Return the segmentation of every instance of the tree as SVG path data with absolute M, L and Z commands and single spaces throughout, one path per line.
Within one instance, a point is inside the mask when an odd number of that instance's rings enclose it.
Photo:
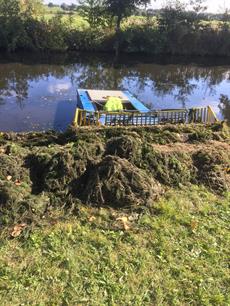
M 224 22 L 229 22 L 230 20 L 230 8 L 227 7 L 225 3 L 224 4 L 224 5 L 219 7 L 219 8 L 221 15 L 221 20 Z
M 116 18 L 116 31 L 119 32 L 121 27 L 121 23 L 124 18 L 126 18 L 132 14 L 138 7 L 143 5 L 146 6 L 149 2 L 150 4 L 150 0 L 105 0 L 105 5 L 108 11 L 112 16 Z
M 21 0 L 21 13 L 25 16 L 29 18 L 36 17 L 39 15 L 41 15 L 44 9 L 44 7 L 42 1 L 43 0 Z
M 43 9 L 44 8 L 41 0 L 0 0 L 0 16 L 11 17 L 34 17 L 42 13 Z
M 193 22 L 196 26 L 202 18 L 204 18 L 205 15 L 204 15 L 207 9 L 207 6 L 205 4 L 207 0 L 190 0 L 190 5 L 192 9 L 193 15 Z
M 109 14 L 114 18 L 116 19 L 116 29 L 115 27 L 116 35 L 116 43 L 115 45 L 116 55 L 118 58 L 120 46 L 120 42 L 121 24 L 122 20 L 133 14 L 132 13 L 140 6 L 143 6 L 144 4 L 145 8 L 147 4 L 150 3 L 150 0 L 105 0 L 105 5 Z
M 48 5 L 49 8 L 51 8 L 55 6 L 51 1 Z
M 0 0 L 0 16 L 9 17 L 14 17 L 19 16 L 20 12 L 20 1 L 18 0 Z
M 230 9 L 226 8 L 221 17 L 221 20 L 225 22 L 229 22 L 230 20 Z
M 207 9 L 207 6 L 205 4 L 206 0 L 190 0 L 190 4 L 193 10 L 196 14 L 198 16 L 199 16 L 204 13 Z
M 77 5 L 72 3 L 73 4 L 69 5 L 69 10 L 71 11 L 75 11 L 77 9 Z
M 230 125 L 230 99 L 227 95 L 223 95 L 223 93 L 220 97 L 219 110 L 220 108 L 221 113 L 225 120 L 226 118 L 227 120 Z
M 62 3 L 60 7 L 64 10 L 67 11 L 68 11 L 68 5 L 64 3 Z
M 88 22 L 91 28 L 93 28 L 97 27 L 101 25 L 105 25 L 106 13 L 104 2 L 103 0 L 82 0 L 78 2 L 80 3 L 79 11 L 80 15 Z

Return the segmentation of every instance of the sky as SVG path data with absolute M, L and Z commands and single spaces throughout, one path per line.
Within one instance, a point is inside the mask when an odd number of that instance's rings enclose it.
M 208 11 L 214 13 L 219 13 L 224 11 L 224 8 L 229 8 L 230 10 L 230 0 L 207 0 L 206 2 L 208 7 Z M 43 2 L 47 3 L 52 2 L 56 4 L 60 4 L 64 2 L 65 3 L 69 4 L 73 3 L 77 3 L 77 1 L 75 0 L 46 0 Z M 152 7 L 154 8 L 158 8 L 162 7 L 166 0 L 156 0 L 156 2 L 152 0 Z

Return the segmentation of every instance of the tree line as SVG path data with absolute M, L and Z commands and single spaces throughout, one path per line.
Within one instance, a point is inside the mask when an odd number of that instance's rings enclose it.
M 210 21 L 206 12 L 205 0 L 188 0 L 189 8 L 182 1 L 176 0 L 171 1 L 154 16 L 148 13 L 148 6 L 151 0 L 79 0 L 77 5 L 72 6 L 73 11 L 77 6 L 77 14 L 64 17 L 60 14 L 54 14 L 51 18 L 47 18 L 45 8 L 41 0 L 0 0 L 0 49 L 10 51 L 22 49 L 31 50 L 68 50 L 116 52 L 117 56 L 121 52 L 145 53 L 154 54 L 191 55 L 199 55 L 230 56 L 230 30 L 229 13 L 225 10 L 222 21 Z M 135 18 L 131 16 L 138 16 L 141 9 L 146 12 L 144 17 Z M 78 22 L 79 17 L 84 19 L 87 25 Z M 50 2 L 49 7 L 54 6 Z

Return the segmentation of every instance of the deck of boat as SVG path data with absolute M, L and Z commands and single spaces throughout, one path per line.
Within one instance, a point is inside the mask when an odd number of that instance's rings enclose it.
M 124 110 L 132 111 L 145 112 L 149 112 L 149 109 L 140 101 L 135 97 L 128 91 L 102 90 L 80 89 L 78 89 L 78 106 L 80 109 L 93 112 L 94 111 L 101 111 L 106 102 L 108 97 L 117 97 L 121 99 L 123 103 L 124 107 Z

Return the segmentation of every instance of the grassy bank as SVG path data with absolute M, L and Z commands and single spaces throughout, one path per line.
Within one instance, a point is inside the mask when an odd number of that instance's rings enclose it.
M 151 211 L 132 212 L 92 208 L 80 206 L 75 216 L 66 217 L 58 221 L 53 216 L 45 227 L 36 229 L 28 238 L 26 231 L 23 237 L 12 240 L 5 239 L 6 232 L 1 234 L 0 285 L 0 305 L 185 305 L 229 305 L 230 301 L 228 255 L 229 257 L 229 208 L 230 194 L 220 197 L 201 187 L 191 186 L 187 188 L 182 188 L 168 191 L 165 195 L 154 207 Z
M 161 126 L 141 128 L 91 128 L 69 129 L 65 134 L 47 133 L 32 133 L 24 134 L 4 133 L 0 134 L 0 221 L 1 227 L 0 246 L 0 305 L 7 305 L 210 305 L 228 305 L 230 301 L 228 256 L 230 239 L 229 232 L 230 168 L 230 140 L 229 127 L 225 124 L 219 123 L 211 126 L 195 125 Z

